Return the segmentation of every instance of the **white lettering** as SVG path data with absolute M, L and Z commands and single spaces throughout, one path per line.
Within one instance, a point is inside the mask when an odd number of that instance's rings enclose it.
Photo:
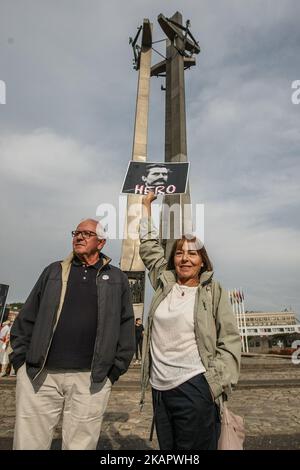
M 139 224 L 141 216 L 141 205 L 140 203 L 136 203 L 134 204 L 130 204 L 128 208 L 127 217 L 127 237 L 124 238 L 128 238 L 131 240 L 138 240 L 139 238 Z
M 297 340 L 292 343 L 292 348 L 298 348 L 293 352 L 292 357 L 292 363 L 296 365 L 299 365 L 300 363 L 300 340 Z
M 135 188 L 135 194 L 138 194 L 143 195 L 144 193 L 144 185 L 136 185 Z
M 148 186 L 136 184 L 134 193 L 140 195 L 145 195 L 151 192 L 152 192 L 156 195 L 173 194 L 176 192 L 176 187 L 175 185 L 163 186 L 164 185 L 157 186 Z
M 117 220 L 115 207 L 111 204 L 104 203 L 99 205 L 96 210 L 96 214 L 99 218 L 102 226 L 106 233 L 107 238 L 114 239 L 116 238 L 117 231 L 116 226 Z
M 182 214 L 180 204 L 173 204 L 169 206 L 168 204 L 163 204 L 162 211 L 162 232 L 161 237 L 165 240 L 172 238 L 173 239 L 177 239 L 181 238 L 182 234 Z M 170 227 L 173 227 L 174 231 L 171 236 Z
M 178 203 L 170 204 L 152 204 L 152 218 L 156 227 L 161 227 L 161 238 L 165 240 L 171 239 L 179 239 L 184 235 L 190 238 L 198 237 L 204 243 L 204 204 L 198 204 L 194 205 L 188 204 L 184 204 L 182 200 L 182 206 Z M 99 204 L 96 210 L 96 214 L 99 219 L 108 239 L 121 240 L 127 239 L 138 240 L 139 236 L 139 225 L 142 214 L 142 206 L 140 196 L 130 195 L 128 196 L 119 196 L 119 206 L 114 206 L 113 204 L 105 203 Z M 138 198 L 139 202 L 135 202 Z M 196 230 L 192 230 L 194 226 Z
M 292 95 L 291 99 L 293 104 L 297 104 L 296 105 L 300 104 L 300 80 L 297 80 L 292 83 L 292 89 L 294 89 L 296 90 Z
M 4 81 L 2 80 L 0 80 L 0 104 L 6 104 L 6 85 Z
M 144 192 L 144 194 L 147 194 L 151 192 L 155 192 L 155 187 L 153 186 L 146 186 Z
M 175 193 L 176 189 L 176 186 L 174 185 L 170 185 L 166 188 L 166 192 L 167 194 L 171 194 Z
M 169 456 L 167 457 L 172 457 L 174 461 L 174 463 L 176 466 L 179 462 L 179 464 L 184 464 L 185 462 L 185 457 L 187 456 L 181 455 L 173 455 L 175 456 L 171 455 L 173 456 Z
M 115 457 L 110 454 L 107 454 L 107 456 L 104 456 L 100 458 L 100 464 L 107 465 L 125 465 L 129 468 L 131 468 L 134 461 L 134 457 L 123 457 L 121 456 Z
M 155 193 L 156 194 L 163 194 L 161 195 L 165 194 L 165 186 L 158 186 L 157 188 L 156 186 Z

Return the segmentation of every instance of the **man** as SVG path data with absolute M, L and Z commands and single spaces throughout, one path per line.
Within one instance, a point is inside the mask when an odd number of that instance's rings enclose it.
M 14 449 L 50 449 L 54 430 L 63 412 L 62 435 L 62 449 L 96 449 L 103 417 L 108 401 L 112 385 L 128 368 L 135 350 L 134 331 L 134 318 L 127 277 L 122 271 L 110 264 L 110 259 L 100 252 L 107 241 L 100 232 L 100 227 L 96 220 L 88 219 L 80 223 L 73 233 L 73 253 L 63 261 L 50 264 L 42 273 L 14 324 L 11 333 L 11 342 L 13 350 L 11 360 L 17 373 L 16 406 L 16 419 L 14 439 Z
M 160 194 L 172 194 L 176 191 L 176 187 L 172 184 L 168 185 L 168 178 L 171 171 L 170 169 L 166 168 L 164 164 L 153 164 L 146 164 L 146 168 L 147 176 L 141 176 L 141 180 L 143 181 L 143 184 L 136 184 L 134 190 L 134 194 L 148 194 L 150 191 L 157 195 Z
M 136 359 L 135 363 L 139 363 L 141 362 L 142 354 L 142 347 L 143 339 L 144 329 L 141 318 L 136 318 L 135 323 L 135 334 L 136 354 Z M 140 354 L 140 360 L 139 357 L 139 352 Z
M 168 175 L 170 170 L 163 165 L 155 164 L 147 164 L 146 167 L 147 175 L 140 178 L 144 181 L 146 186 L 166 186 L 168 179 Z

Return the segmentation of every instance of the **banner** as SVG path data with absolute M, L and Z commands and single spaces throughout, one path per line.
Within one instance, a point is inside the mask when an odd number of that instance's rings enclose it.
M 172 163 L 140 162 L 130 161 L 127 170 L 121 192 L 125 194 L 132 194 L 143 195 L 153 191 L 157 195 L 166 195 L 181 194 L 186 192 L 188 178 L 189 162 Z

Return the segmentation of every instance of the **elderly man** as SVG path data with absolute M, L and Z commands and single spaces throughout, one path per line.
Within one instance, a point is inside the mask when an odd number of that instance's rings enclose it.
M 11 333 L 11 343 L 13 350 L 10 359 L 17 373 L 16 406 L 16 420 L 14 438 L 14 449 L 50 449 L 55 427 L 63 413 L 62 434 L 62 449 L 96 449 L 103 417 L 109 398 L 112 385 L 128 368 L 135 351 L 134 318 L 127 276 L 119 269 L 110 264 L 110 259 L 100 252 L 106 241 L 96 220 L 89 219 L 81 222 L 73 233 L 73 253 L 63 261 L 50 264 L 42 273 L 14 324 Z

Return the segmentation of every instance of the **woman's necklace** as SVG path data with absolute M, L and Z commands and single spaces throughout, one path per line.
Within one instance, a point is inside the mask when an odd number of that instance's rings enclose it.
M 178 309 L 178 306 L 181 302 L 179 299 L 182 299 L 182 303 L 189 299 L 192 294 L 197 287 L 197 285 L 193 288 L 189 286 L 182 286 L 176 282 L 176 283 L 173 288 L 169 295 L 168 307 L 170 311 L 174 309 Z M 182 298 L 185 297 L 185 300 Z
M 186 292 L 187 294 L 188 292 L 194 290 L 189 288 L 193 287 L 197 288 L 199 286 L 182 286 L 177 282 L 176 284 L 177 290 L 180 294 L 181 296 L 185 296 Z
M 176 282 L 176 287 L 178 292 L 180 295 L 181 296 L 185 296 L 185 295 L 187 291 L 186 286 L 184 287 L 177 283 Z
M 179 290 L 181 294 L 181 296 L 184 296 L 185 294 L 185 292 L 183 288 L 178 284 Z

